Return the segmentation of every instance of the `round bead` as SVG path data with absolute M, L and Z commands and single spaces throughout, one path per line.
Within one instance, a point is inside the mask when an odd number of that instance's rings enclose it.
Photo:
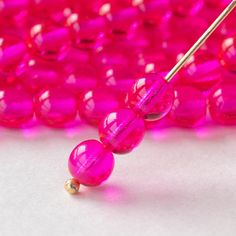
M 26 57 L 20 64 L 17 70 L 17 75 L 22 84 L 28 89 L 32 92 L 35 93 L 41 92 L 42 90 L 50 88 L 50 87 L 58 85 L 62 80 L 62 72 L 60 69 L 60 65 L 57 63 L 49 61 L 42 60 L 38 58 Z
M 72 38 L 74 46 L 80 49 L 92 49 L 96 47 L 98 47 L 99 44 L 103 42 L 104 33 L 105 33 L 107 29 L 106 26 L 106 21 L 104 17 L 98 17 L 84 21 L 81 22 L 81 20 L 79 16 L 79 14 L 73 13 L 67 18 L 67 25 L 71 33 Z
M 177 125 L 185 127 L 194 127 L 201 124 L 205 121 L 207 108 L 207 104 L 206 99 L 202 93 L 200 91 L 193 87 L 189 86 L 180 86 L 174 89 L 175 98 L 170 115 L 171 118 Z
M 204 51 L 200 51 L 193 56 L 189 61 L 184 68 L 180 73 L 184 82 L 197 88 L 202 91 L 208 90 L 212 88 L 214 86 L 221 81 L 222 77 L 223 70 L 221 65 L 220 64 L 219 60 L 216 59 L 214 54 L 212 55 L 207 52 L 208 51 L 202 50 Z
M 99 134 L 101 142 L 109 149 L 115 153 L 121 154 L 130 152 L 141 142 L 144 136 L 145 130 L 145 125 L 143 119 L 136 116 L 136 115 L 132 110 L 128 109 L 121 109 L 116 112 L 110 113 L 106 117 L 102 122 L 99 127 Z
M 46 60 L 59 60 L 63 58 L 69 50 L 71 42 L 69 32 L 67 28 L 61 27 L 56 26 L 49 23 L 45 23 L 43 24 L 37 24 L 35 25 L 31 28 L 28 42 L 28 46 L 34 54 Z
M 34 112 L 33 99 L 31 95 L 25 90 L 22 88 L 7 88 L 3 90 L 0 90 L 0 123 L 1 125 L 14 128 L 21 127 L 27 123 L 33 118 Z
M 16 66 L 17 68 L 18 64 L 22 59 L 26 52 L 26 47 L 23 41 L 15 36 L 3 35 L 4 36 L 0 36 L 0 73 L 5 76 L 11 76 L 15 74 Z
M 64 127 L 75 120 L 76 119 L 77 111 L 77 101 L 75 96 L 68 91 L 63 88 L 54 88 L 43 91 L 38 95 L 37 95 L 35 99 L 35 109 L 36 117 L 45 124 L 50 126 L 57 127 Z
M 218 123 L 225 125 L 236 125 L 236 95 L 235 90 L 236 92 L 236 86 L 235 82 L 233 83 L 223 83 L 219 85 L 210 93 L 209 98 L 209 108 L 212 119 Z
M 87 63 L 83 63 L 79 64 L 75 63 L 69 63 L 64 65 L 65 78 L 64 81 L 64 87 L 76 95 L 80 95 L 82 93 L 92 89 L 97 88 L 96 87 L 98 83 L 98 76 L 94 67 Z
M 189 1 L 181 0 L 170 0 L 170 4 L 174 13 L 178 15 L 183 16 L 192 15 L 198 13 L 200 11 L 204 4 L 204 1 L 202 0 L 187 0 Z
M 98 186 L 103 182 L 108 179 L 112 172 L 114 167 L 114 158 L 112 153 L 103 147 L 101 143 L 95 140 L 90 140 L 83 142 L 76 147 L 72 152 L 69 158 L 68 166 L 71 174 L 77 181 L 82 184 L 88 186 Z
M 236 72 L 236 36 L 234 37 L 229 37 L 224 40 L 221 47 L 220 59 L 223 66 L 229 70 L 233 72 Z
M 132 87 L 135 81 L 135 71 L 134 69 L 127 66 L 126 67 L 114 66 L 103 67 L 100 72 L 100 82 L 103 84 L 110 90 L 121 97 L 125 97 L 127 93 Z
M 121 101 L 119 101 L 118 97 L 111 93 L 107 90 L 103 89 L 97 89 L 99 88 L 92 90 L 91 90 L 83 94 L 79 102 L 79 111 L 80 117 L 87 121 L 89 123 L 93 125 L 98 125 L 106 115 L 117 110 L 120 106 L 121 105 Z
M 167 115 L 171 108 L 172 107 L 174 95 L 172 86 L 165 80 L 157 74 L 150 74 L 145 77 L 137 80 L 131 91 L 129 93 L 127 99 L 127 105 L 137 113 L 144 117 L 148 120 L 158 120 L 162 118 Z
M 154 24 L 159 25 L 164 21 L 168 19 L 171 13 L 170 8 L 169 0 L 147 0 L 142 2 L 144 3 L 139 5 L 138 6 L 142 12 L 142 16 L 144 20 L 144 21 L 150 24 Z

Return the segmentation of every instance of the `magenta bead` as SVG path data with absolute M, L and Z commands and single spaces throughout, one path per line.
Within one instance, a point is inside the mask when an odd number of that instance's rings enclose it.
M 82 95 L 81 98 L 79 102 L 79 111 L 80 117 L 87 121 L 89 123 L 93 125 L 98 125 L 106 115 L 117 110 L 120 106 L 121 102 L 117 96 L 107 90 L 96 88 L 98 89 L 91 90 Z
M 67 25 L 70 30 L 74 46 L 80 49 L 92 49 L 99 46 L 99 43 L 102 43 L 104 35 L 107 29 L 107 26 L 106 21 L 104 17 L 97 17 L 92 19 L 88 19 L 84 21 L 81 21 L 79 14 L 73 13 L 67 18 Z
M 40 93 L 35 99 L 35 109 L 36 117 L 45 124 L 50 126 L 57 127 L 65 127 L 76 119 L 77 111 L 77 101 L 75 96 L 65 89 L 63 88 L 51 88 L 53 89 L 46 90 Z
M 201 124 L 205 121 L 207 108 L 207 104 L 206 99 L 202 93 L 203 92 L 201 92 L 195 88 L 190 86 L 180 86 L 174 89 L 175 97 L 175 98 L 170 114 L 171 119 L 178 125 L 180 126 L 187 127 L 194 127 Z
M 16 67 L 17 67 L 19 63 L 22 59 L 26 52 L 26 47 L 23 41 L 15 36 L 11 36 L 5 35 L 4 36 L 0 36 L 0 74 L 1 74 L 5 76 L 11 76 L 15 74 Z
M 170 4 L 172 9 L 175 14 L 182 16 L 192 15 L 198 13 L 201 9 L 203 7 L 204 1 L 202 0 L 170 0 Z
M 33 117 L 34 113 L 33 99 L 31 95 L 24 89 L 20 88 L 7 88 L 3 90 L 0 90 L 0 124 L 4 126 L 15 128 L 20 127 L 24 125 L 30 121 Z
M 17 76 L 18 76 L 21 83 L 28 89 L 32 92 L 35 93 L 40 92 L 45 89 L 47 89 L 53 86 L 55 86 L 62 82 L 62 70 L 60 69 L 61 65 L 58 63 L 42 60 L 38 58 L 26 57 L 20 64 L 17 70 Z
M 96 71 L 94 67 L 89 64 L 81 63 L 82 64 L 77 64 L 75 60 L 75 62 L 69 63 L 64 65 L 64 71 L 65 75 L 64 82 L 64 87 L 76 95 L 78 95 L 91 89 L 93 89 L 97 87 L 98 81 L 98 76 Z
M 76 147 L 72 152 L 69 158 L 68 166 L 70 172 L 72 176 L 82 184 L 88 186 L 98 186 L 103 182 L 108 179 L 112 172 L 114 167 L 114 159 L 113 154 L 109 151 L 105 149 L 101 143 L 95 140 L 89 140 L 84 142 L 83 142 Z
M 135 81 L 135 71 L 134 69 L 127 66 L 125 67 L 121 66 L 117 66 L 113 65 L 115 66 L 104 67 L 101 69 L 100 74 L 100 80 L 101 84 L 104 84 L 108 89 L 116 94 L 123 96 L 124 95 L 125 96 L 127 92 L 131 89 Z
M 67 28 L 61 27 L 56 26 L 49 23 L 46 23 L 42 24 L 37 24 L 35 25 L 31 28 L 28 42 L 28 46 L 34 54 L 46 60 L 59 60 L 63 58 L 69 50 L 71 42 L 70 37 L 69 31 Z
M 194 55 L 189 61 L 181 72 L 181 75 L 184 82 L 197 88 L 202 91 L 208 90 L 212 88 L 214 86 L 221 81 L 222 77 L 223 69 L 219 62 L 220 61 L 215 58 L 215 55 L 211 55 L 206 51 L 200 51 Z
M 136 116 L 136 115 L 132 110 L 128 109 L 123 109 L 113 112 L 107 115 L 99 127 L 99 134 L 101 142 L 109 149 L 113 152 L 120 154 L 127 153 L 133 150 L 142 140 L 144 136 L 145 130 L 145 125 L 143 119 Z
M 170 4 L 169 5 L 169 0 L 148 0 L 144 1 L 139 1 L 144 3 L 137 6 L 139 7 L 141 12 L 142 12 L 142 16 L 144 20 L 146 23 L 159 25 L 168 19 L 171 13 Z
M 229 37 L 224 40 L 221 46 L 221 50 L 220 57 L 221 62 L 224 67 L 233 72 L 236 72 L 236 36 L 234 37 Z
M 235 82 L 233 83 L 223 83 L 218 86 L 213 90 L 209 96 L 209 108 L 212 119 L 216 122 L 225 125 L 236 125 L 236 86 Z
M 133 87 L 133 88 L 129 93 L 127 99 L 127 105 L 137 113 L 144 117 L 148 120 L 158 120 L 162 118 L 167 115 L 170 110 L 173 103 L 173 90 L 171 85 L 167 82 L 163 78 L 156 74 L 150 74 L 145 77 L 138 80 Z

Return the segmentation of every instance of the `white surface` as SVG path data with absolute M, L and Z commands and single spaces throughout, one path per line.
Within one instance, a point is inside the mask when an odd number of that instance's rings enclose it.
M 96 132 L 85 127 L 65 132 L 43 129 L 24 132 L 0 130 L 0 236 L 69 235 L 88 236 L 92 235 L 109 236 L 143 235 L 176 236 L 236 236 L 236 128 L 210 128 L 195 133 L 192 131 L 172 129 L 149 133 L 141 146 L 134 153 L 116 158 L 116 169 L 110 180 L 104 185 L 95 189 L 82 188 L 82 192 L 79 196 L 71 197 L 63 189 L 64 182 L 69 176 L 67 169 L 67 156 L 76 143 L 86 138 L 96 138 Z

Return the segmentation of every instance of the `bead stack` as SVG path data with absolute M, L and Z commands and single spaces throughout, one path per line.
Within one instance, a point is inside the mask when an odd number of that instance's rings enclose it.
M 99 184 L 109 177 L 114 165 L 113 153 L 128 153 L 141 142 L 148 124 L 165 118 L 178 126 L 192 128 L 205 123 L 208 110 L 213 122 L 228 125 L 236 125 L 236 96 L 234 92 L 236 87 L 236 31 L 233 27 L 236 23 L 235 11 L 230 15 L 217 30 L 212 38 L 194 55 L 187 62 L 176 78 L 170 83 L 163 79 L 165 75 L 201 34 L 230 1 L 226 0 L 213 1 L 209 0 L 188 1 L 176 0 L 119 0 L 92 0 L 88 2 L 71 0 L 59 0 L 56 5 L 51 1 L 22 0 L 18 1 L 2 0 L 0 6 L 0 124 L 5 127 L 20 128 L 27 126 L 34 119 L 45 125 L 53 127 L 66 127 L 74 122 L 79 117 L 88 123 L 99 127 L 100 142 L 91 140 L 82 143 L 72 152 L 69 162 L 70 173 L 82 184 L 92 186 Z

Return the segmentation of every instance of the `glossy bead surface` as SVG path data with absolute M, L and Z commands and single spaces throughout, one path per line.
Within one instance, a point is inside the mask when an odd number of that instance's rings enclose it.
M 28 42 L 28 46 L 32 52 L 34 54 L 46 60 L 59 60 L 63 58 L 69 50 L 71 42 L 69 32 L 67 28 L 61 27 L 48 23 L 43 23 L 45 24 L 37 24 L 35 25 L 31 28 Z
M 98 83 L 98 76 L 94 67 L 90 65 L 85 63 L 77 64 L 75 60 L 75 63 L 69 63 L 64 65 L 64 71 L 65 75 L 64 80 L 64 87 L 76 95 L 78 95 L 89 90 L 96 88 L 96 87 Z
M 207 108 L 207 104 L 206 99 L 202 93 L 200 91 L 193 87 L 189 86 L 177 86 L 174 91 L 175 97 L 173 105 L 170 114 L 171 119 L 178 125 L 180 126 L 187 127 L 194 127 L 201 124 L 205 121 Z
M 23 40 L 20 39 L 15 36 L 3 35 L 4 36 L 0 36 L 0 74 L 7 76 L 10 75 L 14 75 L 19 62 L 21 61 L 24 56 L 26 52 L 26 47 Z
M 76 97 L 65 89 L 63 88 L 53 88 L 44 91 L 37 95 L 35 99 L 35 109 L 36 117 L 42 122 L 47 125 L 55 127 L 64 127 L 75 120 L 77 113 L 77 102 Z
M 142 141 L 145 131 L 145 127 L 143 119 L 136 116 L 136 115 L 132 110 L 128 109 L 123 109 L 113 112 L 107 115 L 101 123 L 99 127 L 99 134 L 101 142 L 109 149 L 113 152 L 120 154 L 127 153 L 131 151 Z
M 24 125 L 32 119 L 34 114 L 33 98 L 32 97 L 27 91 L 21 88 L 7 88 L 3 90 L 0 90 L 0 124 L 4 126 L 15 128 L 20 127 Z
M 222 44 L 221 46 L 220 59 L 223 66 L 229 70 L 233 72 L 236 72 L 236 36 L 234 37 L 230 37 L 225 39 Z
M 93 125 L 95 125 L 99 124 L 106 115 L 117 110 L 120 106 L 121 102 L 117 96 L 107 90 L 96 88 L 98 89 L 90 90 L 82 95 L 79 102 L 79 111 L 80 117 L 87 121 L 89 123 Z
M 19 65 L 17 71 L 17 75 L 21 83 L 28 89 L 32 92 L 35 93 L 41 92 L 42 90 L 47 89 L 53 86 L 55 86 L 62 82 L 62 70 L 60 69 L 61 65 L 57 63 L 49 61 L 42 60 L 38 58 L 30 57 L 26 57 Z
M 218 86 L 213 90 L 209 96 L 209 108 L 212 119 L 216 122 L 225 125 L 236 125 L 236 86 L 235 82 L 231 83 L 223 83 Z
M 202 91 L 211 89 L 214 86 L 221 81 L 222 77 L 223 69 L 220 63 L 217 59 L 214 54 L 210 55 L 207 51 L 204 50 L 203 52 L 199 52 L 194 55 L 189 61 L 181 72 L 181 75 L 184 82 L 197 88 Z
M 112 153 L 106 149 L 104 147 L 101 143 L 95 140 L 88 140 L 83 142 L 76 147 L 72 152 L 69 158 L 68 166 L 71 174 L 79 183 L 88 186 L 98 186 L 103 182 L 108 179 L 112 172 L 114 167 L 114 158 Z
M 189 1 L 181 0 L 170 0 L 170 4 L 172 9 L 175 14 L 182 16 L 192 15 L 198 13 L 201 8 L 203 7 L 204 1 L 202 0 L 187 0 Z
M 127 99 L 127 105 L 137 113 L 143 116 L 148 120 L 158 120 L 162 118 L 167 115 L 170 110 L 173 103 L 173 96 L 174 98 L 172 86 L 168 83 L 162 77 L 157 74 L 150 74 L 145 77 L 137 80 L 131 91 L 129 93 Z

